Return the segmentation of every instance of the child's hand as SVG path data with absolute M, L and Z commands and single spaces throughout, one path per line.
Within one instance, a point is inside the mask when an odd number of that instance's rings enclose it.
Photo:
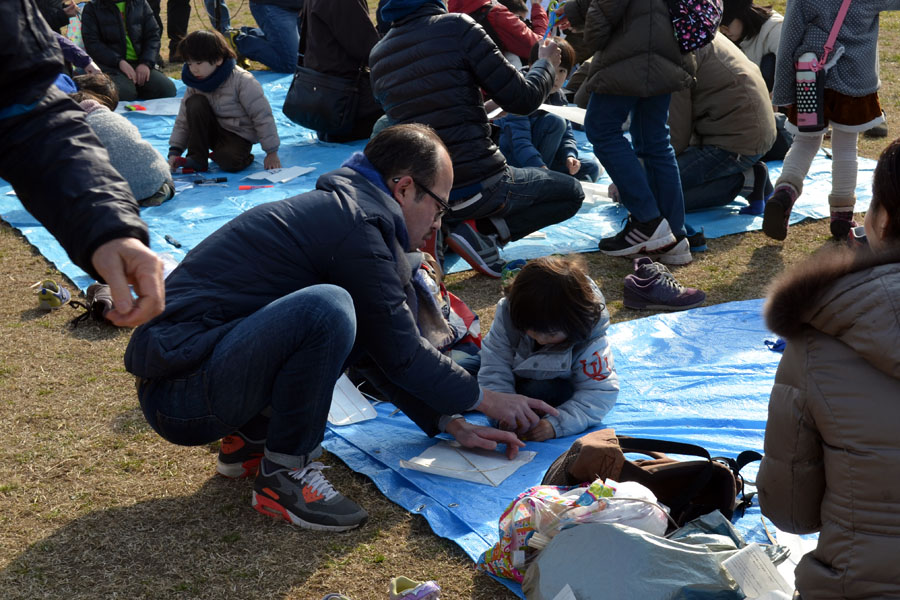
M 172 154 L 168 156 L 168 164 L 171 171 L 174 172 L 177 170 L 179 162 L 180 156 Z
M 577 158 L 573 157 L 567 157 L 566 162 L 567 169 L 570 175 L 575 176 L 581 168 L 581 163 Z
M 72 0 L 63 0 L 63 10 L 66 15 L 71 18 L 77 16 L 78 10 L 76 3 Z
M 264 169 L 268 170 L 281 168 L 280 158 L 276 152 L 271 152 L 265 156 L 264 161 Z
M 99 74 L 103 72 L 95 62 L 91 61 L 84 69 L 87 74 Z
M 120 70 L 127 78 L 133 82 L 136 82 L 136 76 L 134 68 L 125 60 L 123 58 L 118 65 Z
M 611 183 L 608 188 L 608 197 L 614 202 L 620 202 L 620 199 L 617 187 L 614 183 Z
M 545 419 L 541 419 L 535 427 L 521 436 L 521 440 L 539 442 L 555 438 L 556 434 L 555 430 L 549 420 Z
M 150 69 L 147 65 L 142 63 L 136 68 L 135 72 L 135 76 L 134 83 L 139 86 L 144 85 L 148 80 L 150 76 Z

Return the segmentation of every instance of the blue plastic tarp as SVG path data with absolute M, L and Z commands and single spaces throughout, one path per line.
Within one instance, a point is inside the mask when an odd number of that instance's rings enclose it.
M 622 434 L 694 443 L 706 447 L 713 456 L 736 457 L 743 449 L 762 452 L 769 394 L 781 355 L 766 348 L 765 341 L 777 339 L 765 326 L 761 317 L 762 299 L 704 307 L 680 313 L 658 315 L 612 325 L 609 334 L 621 388 L 617 403 L 602 424 Z M 389 404 L 379 404 L 377 420 L 327 429 L 325 447 L 344 461 L 352 469 L 367 475 L 388 498 L 410 511 L 424 516 L 436 534 L 455 541 L 474 561 L 498 540 L 497 521 L 510 500 L 529 487 L 539 484 L 545 470 L 578 436 L 528 444 L 525 450 L 537 451 L 536 457 L 497 487 L 491 487 L 400 468 L 399 461 L 413 458 L 435 442 Z M 748 541 L 767 542 L 756 502 L 734 524 Z M 749 465 L 743 472 L 752 482 L 759 463 Z M 503 581 L 520 596 L 520 587 L 513 582 Z M 486 422 L 483 415 L 470 415 L 468 420 Z
M 259 79 L 273 108 L 282 144 L 279 153 L 283 166 L 314 166 L 314 172 L 269 189 L 238 191 L 238 185 L 255 183 L 241 178 L 262 169 L 263 153 L 258 145 L 254 147 L 256 161 L 242 173 L 234 174 L 218 173 L 215 164 L 206 177 L 225 175 L 229 180 L 224 186 L 196 187 L 177 193 L 173 199 L 161 206 L 145 208 L 140 212 L 150 228 L 151 248 L 164 255 L 172 267 L 193 247 L 218 228 L 240 213 L 261 203 L 287 198 L 313 189 L 318 176 L 337 167 L 353 152 L 362 149 L 366 143 L 334 144 L 319 142 L 314 133 L 289 121 L 280 110 L 291 81 L 291 76 L 258 71 L 255 76 Z M 502 252 L 505 259 L 532 258 L 551 254 L 595 251 L 598 240 L 619 230 L 627 212 L 619 204 L 586 202 L 579 213 L 568 221 L 544 229 L 546 239 L 525 239 L 509 244 Z M 0 179 L 0 217 L 17 229 L 51 262 L 80 288 L 85 289 L 93 280 L 71 262 L 59 244 L 22 206 L 16 197 L 9 195 L 11 187 Z M 830 189 L 830 163 L 821 152 L 813 163 L 804 191 L 793 211 L 791 222 L 828 216 L 827 195 Z M 728 206 L 690 214 L 687 221 L 697 228 L 703 227 L 708 238 L 761 228 L 762 218 L 737 214 L 745 203 L 739 200 Z M 173 114 L 154 114 L 149 110 L 124 112 L 125 116 L 139 128 L 143 137 L 165 156 L 168 150 L 168 140 L 175 118 Z M 874 161 L 860 158 L 857 210 L 865 210 L 868 205 Z M 469 265 L 449 254 L 445 265 L 448 272 L 465 270 Z M 575 132 L 582 152 L 588 155 L 592 149 L 582 132 Z M 155 103 L 171 105 L 171 100 L 140 102 L 140 106 L 153 107 Z M 773 181 L 780 171 L 780 164 L 772 163 L 770 167 Z M 181 244 L 179 249 L 164 240 L 167 235 Z M 184 85 L 176 80 L 179 97 L 184 91 Z M 193 176 L 178 176 L 179 180 L 190 181 Z M 609 184 L 605 177 L 600 183 Z

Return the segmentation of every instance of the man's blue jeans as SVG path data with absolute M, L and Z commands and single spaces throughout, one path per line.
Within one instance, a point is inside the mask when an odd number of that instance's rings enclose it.
M 342 287 L 321 284 L 299 290 L 273 302 L 238 322 L 217 344 L 212 354 L 198 370 L 181 378 L 144 380 L 139 387 L 140 402 L 147 421 L 156 432 L 171 442 L 184 445 L 206 444 L 233 433 L 269 406 L 271 410 L 265 452 L 278 454 L 279 463 L 291 467 L 303 466 L 322 440 L 334 387 L 355 340 L 356 320 L 352 298 Z M 284 457 L 298 457 L 294 462 Z
M 230 12 L 225 0 L 204 0 L 206 10 L 208 14 L 211 25 L 215 28 L 216 26 L 216 5 L 220 5 L 220 24 L 218 31 L 224 34 L 231 28 Z
M 298 10 L 285 9 L 278 6 L 258 3 L 251 0 L 249 8 L 259 28 L 241 27 L 241 33 L 235 37 L 235 44 L 239 53 L 246 58 L 262 63 L 275 72 L 293 73 L 297 66 L 299 46 L 300 15 Z
M 594 153 L 618 188 L 621 201 L 637 222 L 648 222 L 660 216 L 665 217 L 675 235 L 684 235 L 684 201 L 677 163 L 670 140 L 667 122 L 670 98 L 668 94 L 645 98 L 593 93 L 588 104 L 585 123 L 585 132 L 594 149 Z M 630 112 L 632 121 L 630 128 L 631 144 L 625 136 L 622 127 Z
M 579 181 L 572 177 L 551 170 L 531 167 L 519 168 L 508 166 L 506 172 L 497 183 L 482 191 L 482 198 L 470 208 L 457 213 L 452 213 L 452 220 L 448 221 L 448 228 L 452 229 L 454 225 L 465 219 L 489 219 L 497 229 L 501 243 L 514 241 L 542 228 L 568 219 L 577 213 L 584 199 L 584 193 Z
M 562 117 L 549 113 L 545 113 L 532 121 L 532 139 L 544 162 L 551 170 L 565 174 L 569 174 L 566 162 L 568 155 L 562 145 L 563 139 L 567 129 L 567 123 Z M 596 182 L 600 174 L 600 165 L 593 159 L 588 156 L 580 160 L 582 168 L 573 176 L 582 181 Z
M 715 146 L 688 146 L 677 158 L 684 195 L 685 210 L 689 212 L 729 204 L 737 197 L 743 186 L 744 180 L 743 173 L 761 159 L 761 155 L 747 156 L 734 153 Z

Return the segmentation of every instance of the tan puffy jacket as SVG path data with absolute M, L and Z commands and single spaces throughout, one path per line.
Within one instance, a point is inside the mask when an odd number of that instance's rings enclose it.
M 646 98 L 674 92 L 692 86 L 696 64 L 693 53 L 682 54 L 675 38 L 672 23 L 664 0 L 571 0 L 565 4 L 566 14 L 572 26 L 583 30 L 585 46 L 593 53 L 590 71 L 583 88 L 586 92 L 639 97 Z
M 821 253 L 774 284 L 766 305 L 766 318 L 771 329 L 788 340 L 770 398 L 764 457 L 757 480 L 761 509 L 780 529 L 797 533 L 820 532 L 817 548 L 802 558 L 796 571 L 797 587 L 804 600 L 843 598 L 900 598 L 900 373 L 900 247 L 877 254 Z
M 765 154 L 774 144 L 776 133 L 776 125 L 766 86 L 758 67 L 749 60 L 736 45 L 723 35 L 717 35 L 710 44 L 696 51 L 697 67 L 695 87 L 673 94 L 669 110 L 669 121 L 671 142 L 676 154 L 680 154 L 687 146 L 714 146 L 735 153 L 748 156 Z
M 203 94 L 207 97 L 220 125 L 225 129 L 240 136 L 251 143 L 259 143 L 267 154 L 278 150 L 280 143 L 272 110 L 259 82 L 247 71 L 235 65 L 233 72 L 220 86 L 209 94 L 190 87 L 186 89 L 169 141 L 170 147 L 181 149 L 187 148 L 188 134 L 187 119 L 185 113 L 185 103 L 193 94 Z

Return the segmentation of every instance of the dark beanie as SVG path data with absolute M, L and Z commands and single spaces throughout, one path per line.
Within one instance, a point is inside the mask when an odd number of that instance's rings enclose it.
M 752 5 L 752 0 L 723 0 L 723 9 L 722 24 L 727 25 L 731 23 L 736 18 L 740 18 Z
M 443 7 L 445 5 L 439 0 L 388 0 L 382 5 L 380 14 L 383 21 L 389 23 L 401 19 L 418 10 L 421 6 L 429 4 Z

